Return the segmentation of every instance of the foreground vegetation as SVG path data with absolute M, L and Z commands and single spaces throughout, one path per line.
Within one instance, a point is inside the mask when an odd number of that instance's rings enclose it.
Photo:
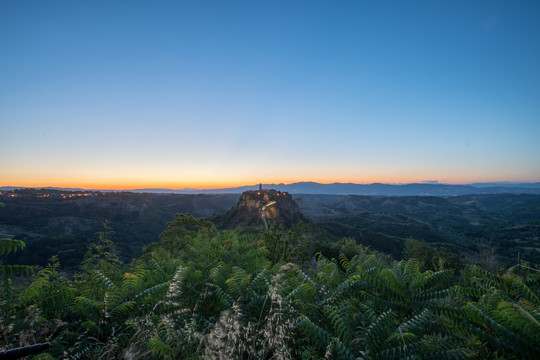
M 326 359 L 439 358 L 507 359 L 540 358 L 540 277 L 537 272 L 513 268 L 493 274 L 476 265 L 454 268 L 453 262 L 437 251 L 426 252 L 421 243 L 411 240 L 407 249 L 409 259 L 397 262 L 349 239 L 342 240 L 335 249 L 337 256 L 330 258 L 320 255 L 308 232 L 296 231 L 240 229 L 220 232 L 208 221 L 180 213 L 160 236 L 161 241 L 147 247 L 140 258 L 126 264 L 119 261 L 108 226 L 98 234 L 98 241 L 90 245 L 78 272 L 71 278 L 60 276 L 58 259 L 53 256 L 46 267 L 36 269 L 25 266 L 0 266 L 2 281 L 0 295 L 0 345 L 5 349 L 50 341 L 50 352 L 33 357 L 41 359 L 69 358 L 74 359 L 121 358 L 130 359 Z M 4 256 L 23 250 L 24 242 L 2 238 L 0 250 Z

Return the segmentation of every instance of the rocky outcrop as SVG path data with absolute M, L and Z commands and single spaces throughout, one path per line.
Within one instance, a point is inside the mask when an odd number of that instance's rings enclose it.
M 216 218 L 212 219 L 217 226 L 222 228 L 233 229 L 239 226 L 247 226 L 252 225 L 259 226 L 263 226 L 262 213 L 263 208 L 265 208 L 265 215 L 268 225 L 277 224 L 281 224 L 288 227 L 297 222 L 307 220 L 301 213 L 298 206 L 289 193 L 275 190 L 261 189 L 257 191 L 246 191 L 240 197 L 238 203 L 225 214 Z

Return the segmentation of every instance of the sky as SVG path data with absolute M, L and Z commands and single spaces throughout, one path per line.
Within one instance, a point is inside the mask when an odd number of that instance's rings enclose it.
M 0 186 L 79 187 L 92 189 L 179 188 L 215 188 L 262 183 L 290 183 L 298 181 L 372 183 L 405 183 L 432 180 L 450 184 L 495 181 L 540 182 L 540 1 L 385 1 L 161 1 L 55 1 L 4 0 L 0 2 Z

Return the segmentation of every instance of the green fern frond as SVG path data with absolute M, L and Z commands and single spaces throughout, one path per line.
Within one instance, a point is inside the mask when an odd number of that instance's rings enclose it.
M 382 292 L 387 296 L 391 298 L 403 298 L 407 297 L 407 291 L 402 280 L 398 269 L 392 269 L 384 268 L 379 274 L 375 283 L 378 289 Z
M 368 328 L 365 335 L 365 341 L 366 347 L 371 351 L 379 351 L 386 340 L 389 336 L 393 333 L 396 326 L 396 315 L 392 311 L 388 311 L 379 315 L 375 320 Z
M 301 316 L 300 319 L 295 327 L 308 336 L 311 342 L 319 345 L 320 346 L 325 347 L 329 344 L 332 337 L 329 332 L 325 330 L 319 326 L 315 324 L 308 318 L 304 316 Z
M 350 268 L 350 263 L 346 256 L 344 254 L 340 254 L 338 258 L 339 262 L 339 263 L 341 266 L 345 271 L 346 272 L 348 272 Z
M 180 264 L 179 264 L 177 268 L 173 277 L 169 283 L 169 287 L 168 288 L 166 297 L 169 298 L 175 297 L 179 297 L 181 294 L 182 285 L 184 278 L 185 273 L 189 271 L 189 267 L 185 267 Z
M 406 346 L 416 341 L 417 341 L 417 337 L 418 336 L 413 333 L 409 332 L 404 333 L 401 332 L 395 333 L 394 334 L 387 338 L 383 344 L 383 346 L 387 347 L 388 346 L 392 347 L 395 346 Z
M 126 317 L 133 308 L 135 307 L 136 303 L 135 301 L 127 301 L 122 303 L 121 303 L 116 306 L 109 312 L 111 316 L 116 317 Z
M 509 294 L 513 299 L 517 300 L 524 299 L 534 304 L 540 308 L 540 300 L 537 294 L 536 294 L 519 278 L 513 275 L 503 275 L 503 279 L 504 279 L 510 282 L 510 288 L 511 290 Z
M 101 331 L 100 327 L 94 322 L 90 320 L 87 320 L 81 323 L 81 327 L 83 328 L 91 334 L 96 335 L 98 335 Z
M 345 360 L 356 360 L 356 358 L 348 347 L 339 340 L 340 339 L 333 338 L 328 350 L 329 350 L 326 357 L 327 358 Z
M 151 259 L 149 262 L 149 268 L 154 278 L 160 282 L 164 282 L 168 277 L 164 269 L 155 259 Z
M 158 284 L 144 290 L 137 294 L 134 298 L 136 301 L 140 301 L 146 297 L 153 296 L 153 295 L 161 292 L 167 289 L 168 290 L 170 291 L 170 283 L 168 282 L 163 282 L 165 283 Z
M 540 357 L 540 349 L 534 346 L 510 329 L 507 328 L 483 312 L 480 308 L 470 302 L 466 307 L 466 309 L 470 315 L 468 319 L 474 320 L 474 323 L 469 323 L 468 328 L 491 346 L 497 348 L 501 348 L 508 352 L 520 354 L 522 356 L 538 358 Z
M 420 275 L 420 267 L 417 259 L 412 259 L 407 261 L 402 261 L 398 263 L 400 269 L 400 273 L 404 274 L 403 275 L 403 281 L 404 279 L 407 283 L 411 283 L 414 284 L 414 280 L 421 278 L 419 275 Z
M 238 299 L 244 295 L 245 295 L 245 291 L 246 285 L 250 283 L 252 278 L 252 275 L 248 273 L 244 270 L 240 268 L 234 267 L 232 275 L 225 283 L 231 295 Z
M 497 277 L 493 274 L 487 271 L 476 265 L 469 265 L 468 268 L 472 276 L 471 280 L 476 283 L 477 286 L 481 286 L 484 289 L 489 289 L 497 284 Z
M 247 259 L 258 260 L 262 260 L 266 258 L 269 253 L 269 250 L 264 247 L 259 247 L 248 250 L 245 254 L 244 252 L 243 256 Z M 255 261 L 253 265 L 256 265 Z
M 364 300 L 368 301 L 373 308 L 381 309 L 386 311 L 392 309 L 401 308 L 405 307 L 400 302 L 388 300 L 381 296 L 375 295 L 368 291 L 362 290 L 357 293 L 358 298 Z
M 21 250 L 25 248 L 25 244 L 23 241 L 14 239 L 2 238 L 0 240 L 0 256 L 7 255 L 8 255 L 13 252 L 14 253 L 19 250 Z
M 268 277 L 269 277 L 268 272 L 266 268 L 263 268 L 253 279 L 247 289 L 250 293 L 260 294 L 266 291 L 270 286 L 269 280 Z
M 215 291 L 216 294 L 222 306 L 222 309 L 227 309 L 231 308 L 233 303 L 234 303 L 234 299 L 228 294 L 219 286 L 218 285 L 214 285 L 216 290 Z
M 34 267 L 26 265 L 0 265 L 0 275 L 13 276 L 28 276 L 35 272 Z
M 324 306 L 324 305 L 343 298 L 352 296 L 354 294 L 359 290 L 365 288 L 366 284 L 359 275 L 354 275 L 344 281 L 322 300 L 316 305 L 319 307 Z
M 445 289 L 443 290 L 429 290 L 423 291 L 414 295 L 415 296 L 411 299 L 413 303 L 417 302 L 422 303 L 432 300 L 437 299 L 442 299 L 450 297 L 452 292 L 450 289 Z
M 428 309 L 424 309 L 421 313 L 417 314 L 401 325 L 399 327 L 400 332 L 402 331 L 417 334 L 421 334 L 430 333 L 433 327 L 432 321 L 434 314 Z
M 295 299 L 300 299 L 304 300 L 309 299 L 313 299 L 316 293 L 316 290 L 311 283 L 302 283 L 299 285 L 287 294 L 287 295 L 283 297 L 283 302 L 286 303 L 292 302 Z
M 224 284 L 227 275 L 225 274 L 226 270 L 224 264 L 221 262 L 214 267 L 209 271 L 209 278 L 215 283 L 220 284 Z
M 40 297 L 41 291 L 42 289 L 50 284 L 50 278 L 53 273 L 50 269 L 44 268 L 39 271 L 35 276 L 32 282 L 23 292 L 20 297 L 20 299 L 23 303 L 31 300 L 32 299 Z
M 494 317 L 503 325 L 517 332 L 534 343 L 540 345 L 540 322 L 536 319 L 534 315 L 519 304 L 515 303 L 511 303 L 503 301 L 498 304 L 497 308 L 497 312 Z
M 105 275 L 103 273 L 101 270 L 94 271 L 96 276 L 101 285 L 108 289 L 115 289 L 116 287 L 112 281 Z
M 423 352 L 417 343 L 411 343 L 407 345 L 401 345 L 382 349 L 379 351 L 374 352 L 370 352 L 370 358 L 378 360 L 381 359 L 405 359 L 409 358 L 413 359 L 422 358 L 422 356 L 415 356 L 415 354 L 422 354 Z
M 100 304 L 88 298 L 79 296 L 74 299 L 75 303 L 75 311 L 83 318 L 90 318 L 95 320 L 93 321 L 99 321 L 101 314 Z
M 64 306 L 72 300 L 75 293 L 76 289 L 68 286 L 63 286 L 57 291 L 51 295 L 46 297 L 41 297 L 41 305 L 42 309 L 58 308 L 60 306 Z
M 298 267 L 297 268 L 296 266 L 295 271 L 297 277 L 296 279 L 297 283 L 305 283 L 309 284 L 311 289 L 314 289 L 316 293 L 317 292 L 319 287 L 313 279 L 304 272 Z
M 72 357 L 74 360 L 83 359 L 89 359 L 93 357 L 90 354 L 94 348 L 95 347 L 91 344 L 85 346 L 72 355 Z
M 429 271 L 417 275 L 416 280 L 413 287 L 417 290 L 423 291 L 434 287 L 439 289 L 443 288 L 449 284 L 452 279 L 454 274 L 452 270 L 448 269 L 435 272 Z
M 328 315 L 331 323 L 333 327 L 337 333 L 340 340 L 342 342 L 345 344 L 350 344 L 352 337 L 353 331 L 351 310 L 346 306 L 340 306 L 334 310 L 330 311 Z
M 152 282 L 153 277 L 150 270 L 143 266 L 138 266 L 133 273 L 127 272 L 123 275 L 122 284 L 121 286 L 124 291 L 128 292 L 140 290 L 146 280 Z
M 485 291 L 479 288 L 475 287 L 465 287 L 457 285 L 450 289 L 452 297 L 462 304 L 466 304 L 470 299 L 477 300 L 482 297 Z
M 436 349 L 431 348 L 426 351 L 422 352 L 422 358 L 428 360 L 426 359 L 441 360 L 439 359 L 448 360 L 455 360 L 466 359 L 470 358 L 468 354 L 471 352 L 468 348 L 461 346 L 455 346 L 449 349 L 434 348 Z M 437 342 L 441 343 L 442 341 Z

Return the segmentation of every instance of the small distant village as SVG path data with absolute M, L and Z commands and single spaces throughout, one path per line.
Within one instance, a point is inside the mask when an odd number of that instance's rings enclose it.
M 95 191 L 67 191 L 48 189 L 31 189 L 0 190 L 0 198 L 47 198 L 64 199 L 68 199 L 86 197 L 104 196 L 107 194 L 105 192 Z

